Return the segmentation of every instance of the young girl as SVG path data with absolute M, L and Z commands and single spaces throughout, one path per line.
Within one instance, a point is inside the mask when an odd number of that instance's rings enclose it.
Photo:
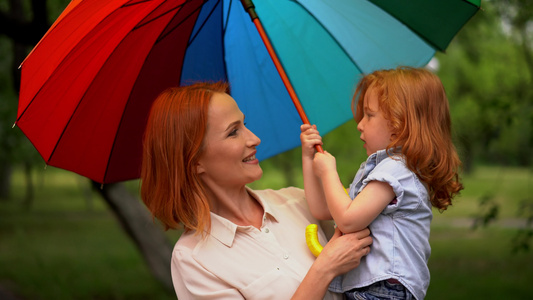
M 460 162 L 451 138 L 451 125 L 448 102 L 442 83 L 437 76 L 424 69 L 401 67 L 396 69 L 376 71 L 364 77 L 358 84 L 352 102 L 352 108 L 368 157 L 357 173 L 347 195 L 338 176 L 334 157 L 327 152 L 315 154 L 314 145 L 323 143 L 315 125 L 301 125 L 302 156 L 305 194 L 312 213 L 318 219 L 334 219 L 341 231 L 347 233 L 369 227 L 373 238 L 372 252 L 362 260 L 359 267 L 342 276 L 336 278 L 330 285 L 330 290 L 344 293 L 350 299 L 424 299 L 430 279 L 427 263 L 430 253 L 429 237 L 433 206 L 442 211 L 452 204 L 451 200 L 463 187 L 459 180 L 458 171 Z

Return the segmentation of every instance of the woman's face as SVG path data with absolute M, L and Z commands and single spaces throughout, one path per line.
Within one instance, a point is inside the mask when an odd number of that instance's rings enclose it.
M 224 93 L 215 93 L 210 100 L 208 115 L 207 128 L 203 143 L 204 151 L 198 163 L 197 171 L 204 182 L 209 185 L 213 184 L 226 187 L 234 186 L 239 187 L 257 180 L 261 178 L 262 172 L 259 162 L 255 157 L 256 152 L 256 146 L 260 144 L 260 139 L 245 127 L 243 114 L 232 97 Z

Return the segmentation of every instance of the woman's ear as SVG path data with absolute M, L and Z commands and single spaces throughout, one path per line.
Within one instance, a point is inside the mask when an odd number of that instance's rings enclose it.
M 197 174 L 201 174 L 205 172 L 205 169 L 201 163 L 199 162 L 198 164 L 197 162 L 196 169 Z

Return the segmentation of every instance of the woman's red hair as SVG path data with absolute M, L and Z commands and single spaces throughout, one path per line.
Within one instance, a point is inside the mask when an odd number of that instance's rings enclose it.
M 400 67 L 395 69 L 376 71 L 366 76 L 358 83 L 352 103 L 352 110 L 357 123 L 362 119 L 365 95 L 371 90 L 377 92 L 380 110 L 388 121 L 395 136 L 391 143 L 387 146 L 387 150 L 400 148 L 406 162 L 407 167 L 429 186 L 431 204 L 440 210 L 444 210 L 451 204 L 452 199 L 463 187 L 459 180 L 458 169 L 462 166 L 452 141 L 451 130 L 451 121 L 448 100 L 443 86 L 438 76 L 427 70 L 419 68 Z
M 181 223 L 186 230 L 194 230 L 202 234 L 210 229 L 210 209 L 208 201 L 196 170 L 197 164 L 202 153 L 202 143 L 206 131 L 208 111 L 210 100 L 215 93 L 228 93 L 228 87 L 227 83 L 197 83 L 189 86 L 170 88 L 162 92 L 153 103 L 149 116 L 143 140 L 143 157 L 141 173 L 141 197 L 153 216 L 162 222 L 166 230 L 170 228 L 177 229 Z

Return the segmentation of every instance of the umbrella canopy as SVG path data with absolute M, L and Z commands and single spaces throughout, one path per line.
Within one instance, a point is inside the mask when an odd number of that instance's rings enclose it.
M 73 171 L 103 184 L 139 178 L 142 152 L 142 137 L 151 103 L 160 92 L 169 87 L 189 84 L 200 80 L 229 81 L 231 93 L 246 116 L 247 126 L 263 140 L 258 149 L 258 159 L 264 159 L 299 145 L 299 127 L 301 120 L 256 28 L 239 1 L 207 0 L 73 0 L 23 63 L 17 125 L 35 146 L 47 164 Z M 461 0 L 393 0 L 383 1 L 339 0 L 317 1 L 260 0 L 255 3 L 256 11 L 270 41 L 311 123 L 317 124 L 323 135 L 351 118 L 350 101 L 360 74 L 400 65 L 423 66 L 432 58 L 436 50 L 443 50 L 458 31 L 479 8 L 479 4 Z

